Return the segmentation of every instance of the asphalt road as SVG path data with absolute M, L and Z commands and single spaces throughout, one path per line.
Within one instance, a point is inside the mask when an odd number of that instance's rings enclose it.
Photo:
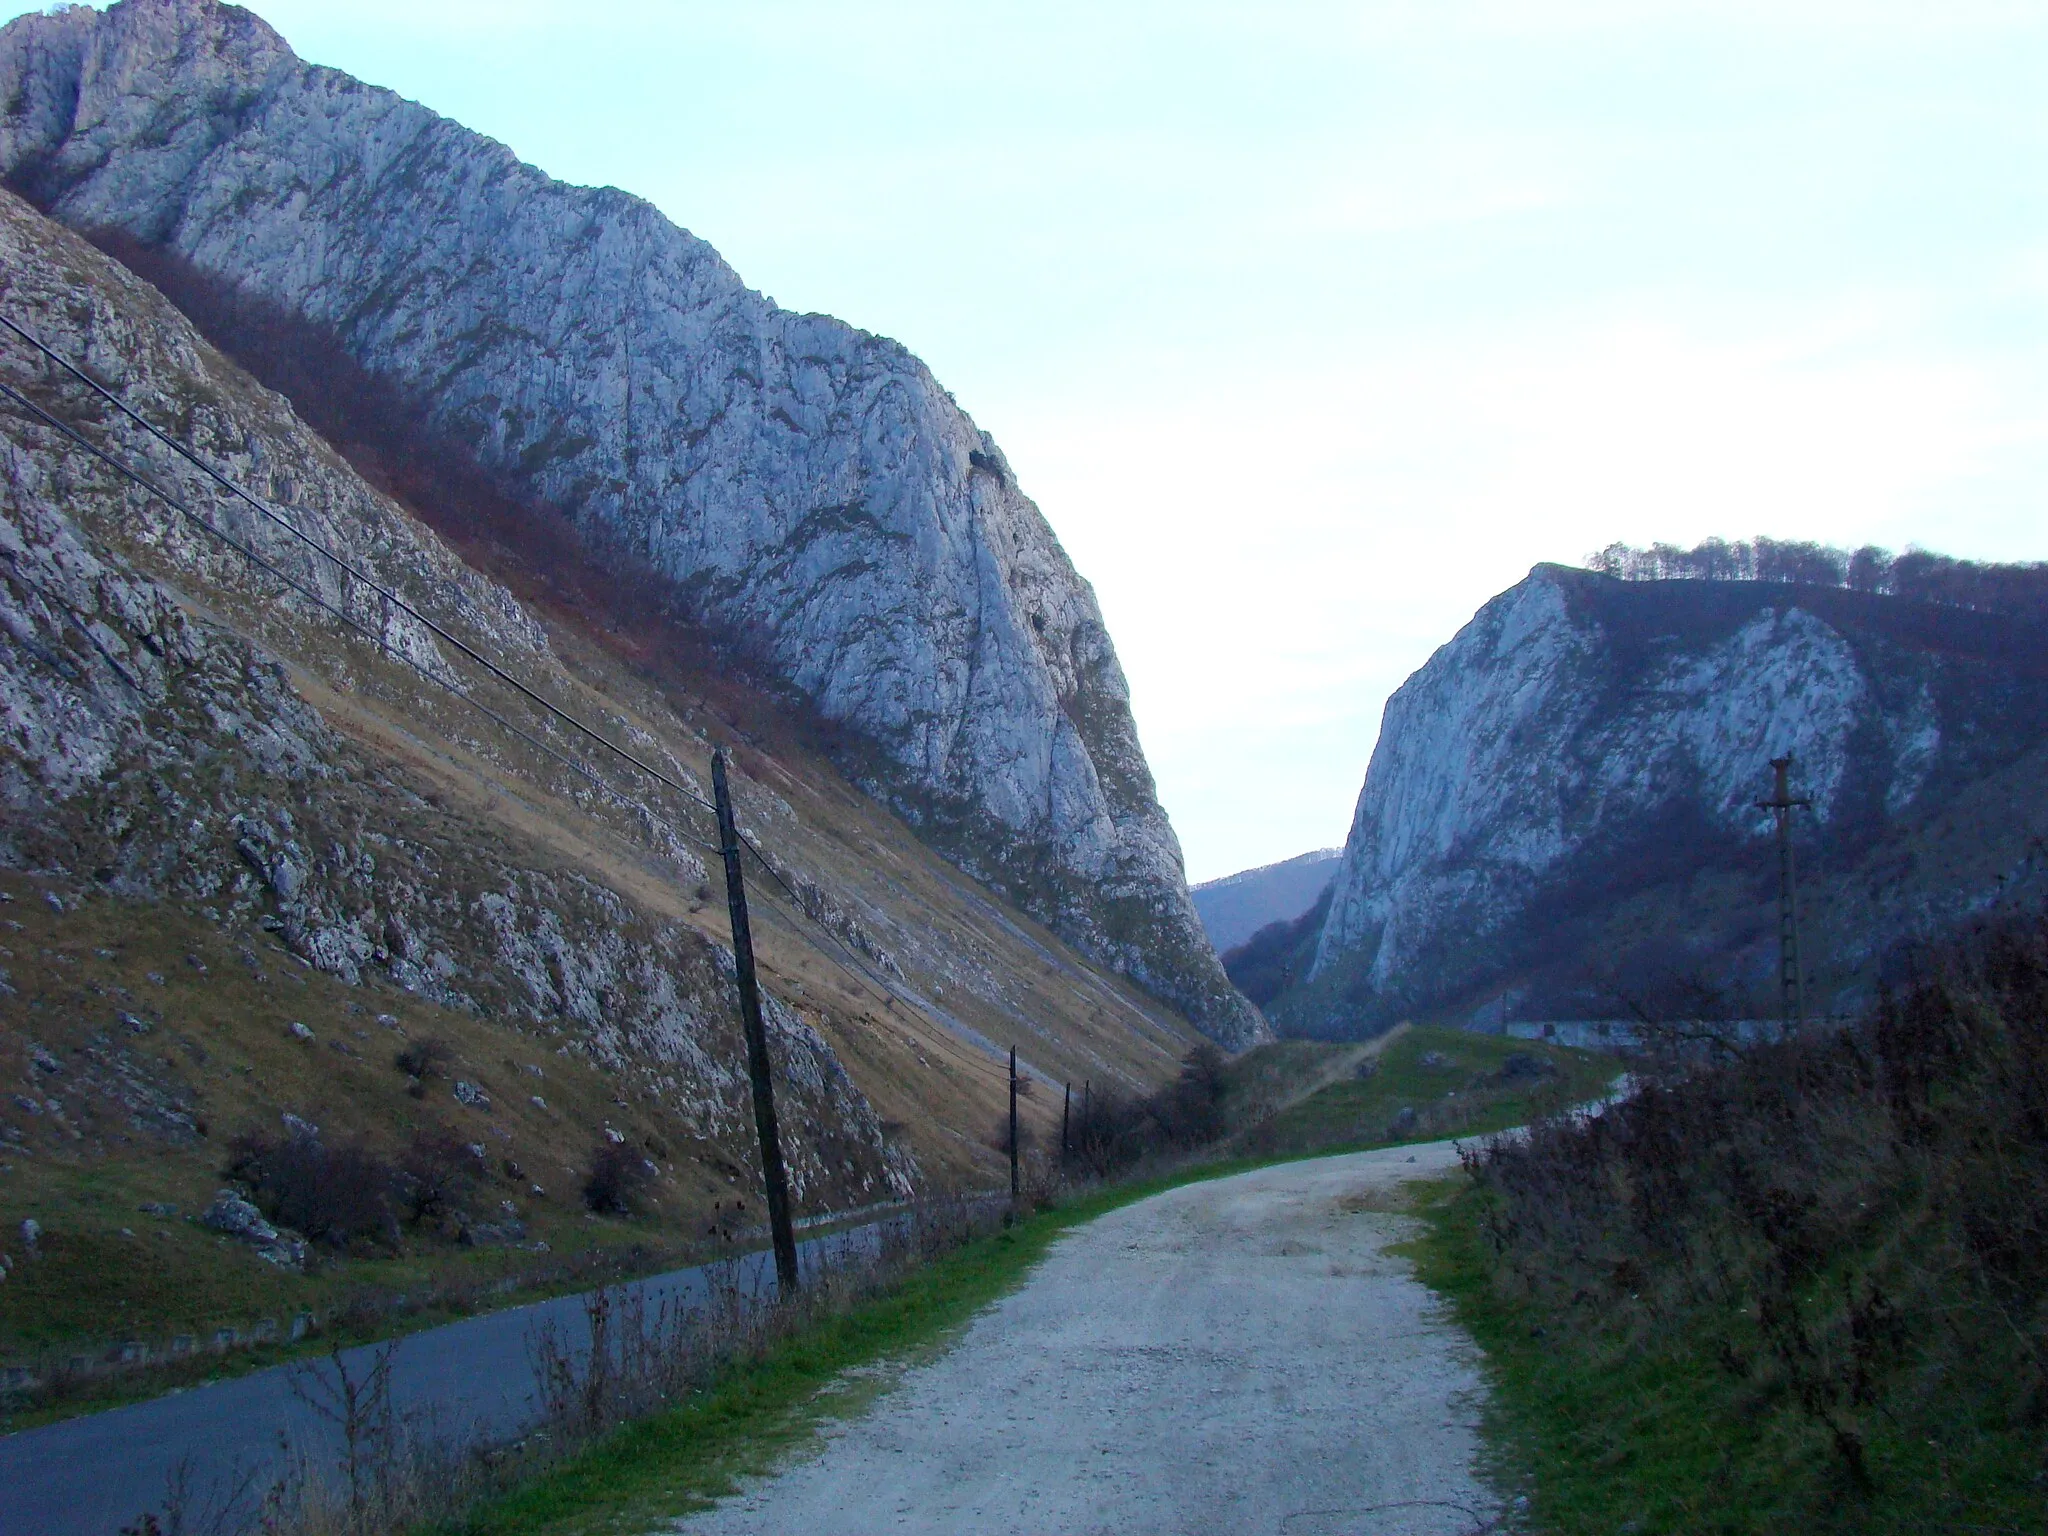
M 980 1316 L 949 1352 L 906 1371 L 863 1415 L 837 1423 L 792 1464 L 673 1529 L 689 1536 L 782 1536 L 794 1532 L 1104 1536 L 1461 1536 L 1494 1528 L 1500 1505 L 1475 1472 L 1483 1388 L 1474 1349 L 1389 1246 L 1414 1229 L 1407 1219 L 1369 1209 L 1391 1184 L 1456 1163 L 1449 1143 L 1288 1164 L 1182 1188 L 1115 1212 L 1064 1237 L 1021 1289 Z
M 162 1511 L 172 1474 L 185 1463 L 195 1504 L 202 1506 L 245 1484 L 259 1493 L 282 1473 L 293 1451 L 321 1469 L 335 1464 L 340 1448 L 339 1432 L 294 1389 L 293 1379 L 305 1366 L 278 1367 L 137 1404 L 0 1437 L 0 1536 L 112 1536 L 147 1511 Z M 552 1324 L 571 1349 L 588 1350 L 588 1329 L 581 1296 L 569 1296 L 492 1313 L 412 1335 L 399 1342 L 392 1362 L 391 1393 L 395 1410 L 451 1434 L 514 1435 L 538 1416 L 530 1344 L 539 1329 Z M 687 1306 L 707 1295 L 706 1271 L 686 1268 L 620 1288 L 645 1292 L 651 1313 L 665 1297 Z M 762 1295 L 774 1288 L 772 1264 L 764 1253 L 743 1260 L 742 1285 Z M 807 1261 L 824 1245 L 860 1242 L 870 1228 L 800 1243 Z M 352 1374 L 366 1373 L 376 1348 L 368 1346 L 343 1353 Z

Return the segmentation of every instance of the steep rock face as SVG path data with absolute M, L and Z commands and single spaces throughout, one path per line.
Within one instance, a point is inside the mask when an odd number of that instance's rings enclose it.
M 689 1135 L 745 1156 L 752 1103 L 730 999 L 732 955 L 682 924 L 658 920 L 582 874 L 521 861 L 519 850 L 436 807 L 337 733 L 301 698 L 280 661 L 192 610 L 189 592 L 264 606 L 293 637 L 340 649 L 339 627 L 310 603 L 257 586 L 245 561 L 9 401 L 0 442 L 0 863 L 90 891 L 198 908 L 229 934 L 267 927 L 308 963 L 353 984 L 372 969 L 432 1002 L 505 1020 L 651 1094 Z M 399 589 L 425 596 L 470 638 L 536 663 L 548 659 L 546 638 L 526 613 L 354 478 L 281 404 L 225 369 L 156 294 L 0 192 L 0 302 L 122 386 L 125 394 L 252 485 L 290 498 L 300 522 Z M 916 1172 L 817 1030 L 774 996 L 765 999 L 790 1114 L 793 1178 L 806 1199 L 841 1207 L 910 1192 Z M 266 560 L 371 623 L 381 612 L 283 531 L 243 510 L 232 529 Z M 375 629 L 385 646 L 440 674 L 450 670 L 432 635 L 396 614 Z M 0 379 L 31 395 L 48 382 L 43 370 L 11 354 L 0 361 Z M 704 874 L 694 852 L 672 841 L 665 854 L 681 879 Z M 176 484 L 170 463 L 146 466 Z
M 1595 1006 L 1628 972 L 1717 964 L 1746 951 L 1752 969 L 1768 948 L 1770 818 L 1753 804 L 1769 792 L 1773 756 L 1794 756 L 1797 792 L 1811 799 L 1799 836 L 1811 874 L 1815 970 L 1838 984 L 1932 913 L 1967 911 L 2023 870 L 2026 813 L 2011 821 L 2007 850 L 1970 874 L 1918 883 L 1872 875 L 1872 856 L 1959 794 L 2009 768 L 2048 740 L 2048 640 L 2037 621 L 1832 589 L 1732 582 L 1627 582 L 1542 565 L 1489 604 L 1390 699 L 1315 951 L 1311 984 L 1281 1010 L 1299 1028 L 1367 1028 L 1414 1009 Z M 1859 870 L 1868 889 L 1855 904 L 1860 932 L 1826 932 L 1829 907 Z
M 654 565 L 686 598 L 693 618 L 742 637 L 826 716 L 852 727 L 879 751 L 875 784 L 947 853 L 1232 1046 L 1257 1038 L 1263 1023 L 1223 977 L 1187 895 L 1179 854 L 1136 738 L 1125 682 L 1094 600 L 998 450 L 904 348 L 826 317 L 785 313 L 743 285 L 712 249 L 625 193 L 554 183 L 498 145 L 399 97 L 302 62 L 252 13 L 206 0 L 124 0 L 107 11 L 23 17 L 0 34 L 0 177 L 73 228 L 121 231 L 327 329 L 354 359 L 403 388 L 432 422 L 523 492 L 568 510 L 585 528 Z

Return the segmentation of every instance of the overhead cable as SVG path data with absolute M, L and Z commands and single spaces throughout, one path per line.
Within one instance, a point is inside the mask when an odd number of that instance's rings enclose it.
M 119 396 L 8 317 L 0 313 L 0 324 L 86 385 L 120 413 L 204 473 L 232 495 L 361 582 L 496 678 L 558 719 L 649 776 L 706 809 L 716 809 L 705 797 L 675 780 L 539 694 L 363 570 L 310 535 L 127 405 Z
M 616 798 L 618 792 L 584 766 L 544 743 L 410 656 L 389 647 L 383 638 L 319 593 L 216 526 L 150 479 L 2 380 L 0 393 L 49 427 L 61 433 L 124 478 L 165 503 L 199 528 L 337 619 L 389 655 L 448 692 L 519 739 Z M 709 850 L 713 846 L 693 836 L 690 840 Z
M 530 702 L 664 786 L 702 808 L 716 810 L 714 804 L 536 692 L 352 562 L 300 528 L 188 447 L 129 406 L 119 395 L 1 312 L 0 325 L 93 391 L 119 413 L 196 468 L 223 489 L 407 615 Z M 401 651 L 345 611 L 209 521 L 156 482 L 1 380 L 0 391 L 34 416 L 266 572 L 520 740 L 614 796 L 618 792 L 586 766 L 551 747 Z M 898 994 L 835 931 L 810 913 L 803 899 L 753 839 L 736 827 L 736 837 L 787 896 L 796 911 L 848 958 L 831 957 L 841 968 L 875 986 L 887 1001 Z M 678 828 L 678 835 L 708 852 L 718 852 L 714 844 Z

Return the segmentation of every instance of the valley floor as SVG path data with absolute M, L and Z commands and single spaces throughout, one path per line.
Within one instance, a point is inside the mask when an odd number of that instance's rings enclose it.
M 1308 1536 L 1365 1529 L 1389 1536 L 1446 1536 L 1488 1526 L 1498 1504 L 1476 1475 L 1483 1388 L 1477 1352 L 1389 1246 L 1413 1234 L 1412 1223 L 1396 1213 L 1402 1182 L 1457 1166 L 1451 1143 L 1429 1143 L 1287 1164 L 1181 1187 L 1103 1216 L 1061 1239 L 1024 1285 L 978 1317 L 948 1353 L 907 1370 L 865 1415 L 835 1423 L 810 1454 L 675 1529 L 698 1536 L 817 1530 L 844 1532 L 1097 1532 Z

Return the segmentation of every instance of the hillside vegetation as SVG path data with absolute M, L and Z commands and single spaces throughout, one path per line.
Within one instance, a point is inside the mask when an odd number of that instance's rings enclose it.
M 1853 1028 L 1753 1050 L 1715 1067 L 1651 1086 L 1597 1119 L 1551 1121 L 1523 1140 L 1499 1140 L 1468 1158 L 1472 1186 L 1438 1211 L 1425 1263 L 1489 1352 L 1500 1390 L 1497 1421 L 1517 1457 L 1540 1529 L 1559 1532 L 2040 1531 L 2048 1511 L 2048 922 L 1991 927 L 1936 958 Z
M 373 487 L 131 272 L 0 192 L 0 301 L 66 357 L 118 360 L 124 399 L 319 534 L 315 541 L 510 669 L 528 695 L 483 672 L 338 565 L 161 449 L 76 379 L 14 341 L 1 346 L 0 522 L 5 804 L 0 813 L 0 1156 L 0 1393 L 48 1392 L 85 1378 L 124 1392 L 258 1359 L 301 1313 L 375 1330 L 537 1286 L 666 1262 L 713 1230 L 753 1226 L 759 1207 L 753 1125 L 732 989 L 726 904 L 701 794 L 714 747 L 730 754 L 739 819 L 768 862 L 748 875 L 784 1138 L 799 1215 L 819 1218 L 914 1192 L 996 1186 L 1005 1168 L 984 1134 L 1005 1101 L 1005 1045 L 1041 1080 L 1090 1079 L 1139 1093 L 1168 1078 L 1197 1036 L 1185 1021 L 937 856 L 911 828 L 837 770 L 811 718 L 706 652 L 642 652 L 591 616 L 520 596 L 463 563 L 426 525 Z M 195 1222 L 232 1181 L 275 1223 L 313 1240 L 302 1272 Z M 537 696 L 623 743 L 689 793 L 664 796 L 534 704 Z M 296 1173 L 314 1165 L 365 1172 L 345 1220 L 289 1195 Z M 169 483 L 192 519 L 123 477 L 88 444 Z M 586 1201 L 600 1154 L 640 1189 Z M 408 1073 L 395 1058 L 437 1039 L 446 1053 Z M 195 521 L 234 532 L 252 560 L 199 533 Z M 422 1156 L 440 1193 L 415 1212 Z M 1042 1093 L 1025 1106 L 1041 1134 L 1053 1107 Z
M 1597 1053 L 1446 1028 L 1403 1026 L 1361 1047 L 1288 1040 L 1254 1050 L 1230 1065 L 1233 1149 L 1260 1156 L 1303 1156 L 1395 1142 L 1483 1135 L 1602 1098 L 1620 1071 L 1619 1061 Z M 1309 1092 L 1289 1091 L 1289 1084 L 1306 1085 Z
M 2038 616 L 2048 612 L 2048 562 L 1998 563 L 1966 561 L 1915 547 L 1897 555 L 1879 546 L 1866 546 L 1853 551 L 1813 543 L 1759 538 L 1732 542 L 1712 537 L 1687 550 L 1663 543 L 1641 548 L 1616 542 L 1587 557 L 1587 568 L 1630 581 L 1706 580 L 1830 586 L 1903 597 L 1925 603 Z

